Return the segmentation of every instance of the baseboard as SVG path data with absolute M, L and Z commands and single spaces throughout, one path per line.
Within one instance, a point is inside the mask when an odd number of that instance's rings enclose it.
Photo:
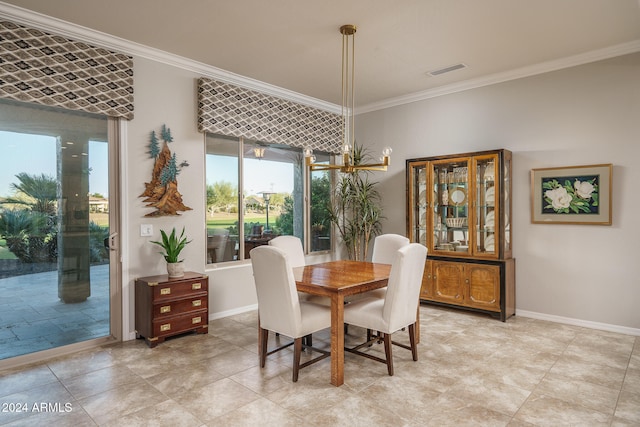
M 226 317 L 251 311 L 257 310 L 258 306 L 257 304 L 252 304 L 254 305 L 245 306 L 225 311 L 213 313 L 209 313 L 209 321 L 210 321 Z
M 565 324 L 612 332 L 628 335 L 636 336 L 640 336 L 640 329 L 616 325 L 602 323 L 553 315 L 516 309 L 516 315 L 518 316 L 531 318 Z

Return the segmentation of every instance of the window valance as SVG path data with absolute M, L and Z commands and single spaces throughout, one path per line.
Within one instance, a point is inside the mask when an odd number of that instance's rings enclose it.
M 0 97 L 84 111 L 129 119 L 133 119 L 133 57 L 96 47 L 7 21 L 0 21 Z
M 206 78 L 199 78 L 198 83 L 198 131 L 209 132 L 229 136 L 248 138 L 270 143 L 274 143 L 329 152 L 340 152 L 341 142 L 341 116 L 333 113 L 300 104 L 256 91 Z

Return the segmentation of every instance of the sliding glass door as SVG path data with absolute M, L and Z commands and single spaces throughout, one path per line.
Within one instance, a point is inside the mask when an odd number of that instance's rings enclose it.
M 110 249 L 116 250 L 116 231 L 112 223 L 114 203 L 117 193 L 110 188 L 110 176 L 114 169 L 112 148 L 108 137 L 116 127 L 105 117 L 8 101 L 0 100 L 0 233 L 0 361 L 14 357 L 112 335 L 110 261 L 113 256 Z

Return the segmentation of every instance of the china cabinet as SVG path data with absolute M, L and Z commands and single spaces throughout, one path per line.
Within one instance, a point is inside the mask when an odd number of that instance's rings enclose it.
M 511 152 L 503 149 L 462 154 L 410 159 L 406 162 L 407 196 L 407 233 L 412 242 L 418 242 L 428 247 L 428 253 L 420 300 L 438 305 L 453 306 L 488 313 L 504 320 L 515 313 L 515 261 L 512 257 L 511 210 Z

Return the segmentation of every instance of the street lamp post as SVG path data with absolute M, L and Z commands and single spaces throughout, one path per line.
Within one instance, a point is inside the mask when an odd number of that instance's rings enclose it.
M 266 223 L 265 232 L 267 232 L 270 230 L 269 227 L 269 206 L 271 195 L 275 193 L 269 192 L 263 192 L 261 193 L 265 202 L 266 208 Z

